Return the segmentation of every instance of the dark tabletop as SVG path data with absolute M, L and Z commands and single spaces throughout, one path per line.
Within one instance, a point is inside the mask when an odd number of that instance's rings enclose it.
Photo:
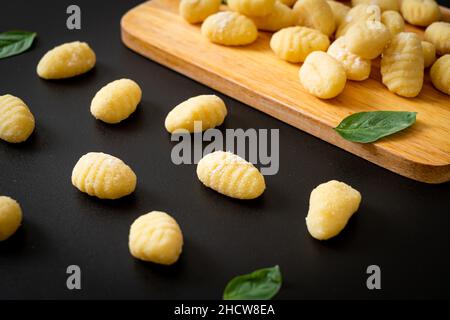
M 0 243 L 0 299 L 83 298 L 196 299 L 220 298 L 224 286 L 232 276 L 279 263 L 285 279 L 278 299 L 327 298 L 442 298 L 450 296 L 450 184 L 430 185 L 407 179 L 368 162 L 221 94 L 230 112 L 222 128 L 264 128 L 280 130 L 280 169 L 278 175 L 266 177 L 267 189 L 261 198 L 254 201 L 233 200 L 204 187 L 197 179 L 194 165 L 173 165 L 170 156 L 173 144 L 163 125 L 166 114 L 176 104 L 194 95 L 219 93 L 130 51 L 120 41 L 119 21 L 122 15 L 140 1 L 75 1 L 82 8 L 82 31 L 71 31 L 66 28 L 66 9 L 73 1 L 35 1 L 15 0 L 2 3 L 0 14 L 0 30 L 23 29 L 38 32 L 39 36 L 31 51 L 16 57 L 0 60 L 0 94 L 10 93 L 25 100 L 36 117 L 36 130 L 27 142 L 17 145 L 0 142 L 0 193 L 19 200 L 24 213 L 23 227 L 10 239 Z M 140 215 L 153 210 L 166 211 L 176 218 L 184 233 L 185 245 L 180 260 L 170 268 L 142 262 L 130 257 L 127 244 L 130 224 Z M 305 223 L 310 192 L 316 185 L 332 179 L 344 181 L 359 190 L 363 197 L 361 208 L 339 236 L 327 242 L 318 242 L 308 234 Z M 102 151 L 119 157 L 132 167 L 138 176 L 138 186 L 134 195 L 116 201 L 102 201 L 82 193 L 73 187 L 70 180 L 72 168 L 80 156 L 91 151 Z M 94 49 L 99 59 L 94 70 L 82 76 L 62 81 L 43 81 L 35 74 L 36 65 L 42 55 L 55 45 L 74 40 L 87 41 Z M 121 124 L 108 125 L 94 119 L 89 112 L 91 98 L 106 83 L 124 77 L 135 79 L 143 88 L 143 99 L 135 114 Z M 82 269 L 82 289 L 70 291 L 66 286 L 66 267 L 77 264 Z M 366 267 L 373 264 L 380 266 L 382 289 L 369 291 L 366 286 Z

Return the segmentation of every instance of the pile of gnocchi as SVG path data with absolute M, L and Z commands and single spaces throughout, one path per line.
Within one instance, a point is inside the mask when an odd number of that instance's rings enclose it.
M 228 0 L 226 10 L 221 12 L 221 0 L 180 0 L 179 13 L 188 22 L 194 24 L 201 23 L 201 33 L 213 43 L 229 46 L 241 46 L 251 44 L 258 39 L 258 30 L 274 32 L 270 41 L 270 48 L 277 57 L 291 63 L 302 63 L 299 72 L 299 81 L 307 92 L 321 99 L 334 98 L 344 90 L 347 81 L 362 81 L 370 77 L 372 61 L 380 56 L 382 82 L 388 90 L 402 97 L 415 97 L 420 93 L 424 80 L 424 69 L 431 67 L 429 72 L 434 88 L 450 96 L 450 23 L 441 21 L 442 15 L 439 5 L 433 0 L 351 0 L 351 7 L 346 3 L 330 0 Z M 415 32 L 405 32 L 405 21 L 413 25 L 426 28 L 423 41 Z

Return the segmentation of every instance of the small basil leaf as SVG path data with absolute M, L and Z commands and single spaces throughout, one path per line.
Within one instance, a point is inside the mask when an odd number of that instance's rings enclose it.
M 248 274 L 238 276 L 232 279 L 227 285 L 222 296 L 224 300 L 268 300 L 274 297 L 278 292 L 282 283 L 282 278 L 279 266 L 278 265 L 273 267 L 260 269 Z
M 362 112 L 353 114 L 345 118 L 335 129 L 344 139 L 355 142 L 364 143 L 370 143 L 376 141 L 381 138 L 395 133 L 405 129 L 412 125 L 416 120 L 416 112 L 390 111 L 376 111 L 374 112 Z
M 23 31 L 9 31 L 7 32 L 0 33 L 0 59 L 20 54 L 30 48 L 37 34 L 33 32 Z

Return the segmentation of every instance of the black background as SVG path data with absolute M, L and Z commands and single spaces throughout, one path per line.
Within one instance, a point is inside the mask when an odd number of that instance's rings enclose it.
M 121 45 L 119 22 L 121 16 L 140 1 L 17 1 L 2 1 L 0 13 L 0 31 L 22 28 L 38 32 L 39 36 L 31 51 L 16 57 L 0 60 L 0 94 L 10 93 L 25 100 L 36 117 L 37 125 L 35 132 L 26 143 L 15 145 L 0 142 L 0 194 L 11 196 L 19 201 L 24 212 L 24 224 L 14 236 L 0 244 L 0 299 L 81 299 L 115 298 L 164 299 L 220 299 L 224 286 L 231 277 L 262 267 L 280 264 L 285 282 L 277 298 L 282 299 L 325 298 L 444 298 L 450 295 L 450 184 L 428 185 L 401 177 L 248 107 L 219 93 L 228 106 L 229 114 L 222 128 L 264 128 L 280 130 L 280 170 L 277 175 L 266 177 L 267 190 L 259 200 L 246 202 L 230 199 L 202 186 L 195 176 L 195 165 L 176 166 L 169 160 L 173 143 L 162 125 L 166 114 L 175 105 L 189 97 L 214 91 L 134 53 Z M 362 206 L 344 231 L 336 238 L 326 242 L 315 241 L 307 232 L 304 220 L 308 209 L 309 194 L 315 186 L 331 179 L 343 180 L 356 188 L 363 194 Z M 183 230 L 185 241 L 183 254 L 175 266 L 165 267 L 138 261 L 130 256 L 127 245 L 129 226 L 136 217 L 153 210 L 167 211 L 177 219 Z M 71 170 L 80 156 L 91 151 L 102 151 L 121 158 L 134 169 L 138 177 L 138 188 L 133 195 L 117 201 L 100 201 L 77 191 L 70 183 Z M 80 77 L 61 81 L 43 81 L 35 73 L 37 62 L 45 52 L 56 45 L 73 40 L 87 41 L 96 51 L 98 62 L 94 70 Z M 143 100 L 135 114 L 119 125 L 108 125 L 95 120 L 89 113 L 90 102 L 96 91 L 108 82 L 123 77 L 134 79 L 143 87 Z M 82 31 L 66 30 L 66 7 L 76 3 L 82 8 Z M 72 264 L 80 265 L 82 272 L 82 290 L 69 291 L 66 287 L 66 267 Z M 369 291 L 366 287 L 366 267 L 372 264 L 380 265 L 382 272 L 382 290 Z

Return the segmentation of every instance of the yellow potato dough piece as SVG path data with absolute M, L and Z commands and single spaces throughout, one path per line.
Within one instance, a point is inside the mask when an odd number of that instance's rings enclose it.
M 98 91 L 92 100 L 90 109 L 91 113 L 95 118 L 111 124 L 119 123 L 127 118 L 135 111 L 137 106 L 141 100 L 142 94 L 141 89 L 137 83 L 128 79 L 121 79 L 109 83 Z
M 440 20 L 441 16 L 441 12 L 438 4 L 433 0 L 402 0 L 401 12 L 405 20 L 414 25 L 421 26 L 427 26 L 436 21 Z
M 5 196 L 0 196 L 0 241 L 3 241 L 7 239 L 15 233 L 21 224 L 22 220 L 22 211 L 20 205 L 13 199 L 9 197 Z
M 328 49 L 327 53 L 332 57 L 341 63 L 344 68 L 346 73 L 347 79 L 351 80 L 360 81 L 367 79 L 369 77 L 371 70 L 371 60 L 364 59 L 354 54 L 348 50 L 345 44 L 345 36 L 334 41 Z
M 346 81 L 346 73 L 342 64 L 324 52 L 316 51 L 309 54 L 299 72 L 300 81 L 303 86 L 310 94 L 323 99 L 329 99 L 335 97 L 341 93 L 344 89 Z
M 136 186 L 137 178 L 132 169 L 121 160 L 111 155 L 97 152 L 91 152 L 81 157 L 76 164 L 72 172 L 72 184 L 78 189 L 83 192 L 101 199 L 117 199 L 130 194 L 135 190 Z
M 214 13 L 218 12 L 221 4 L 221 0 L 181 0 L 179 7 L 179 12 L 182 17 L 188 22 L 193 24 L 202 22 L 209 16 Z
M 95 66 L 96 60 L 96 56 L 94 52 L 87 43 L 77 41 L 60 45 L 49 51 L 45 54 L 39 62 L 37 68 L 37 74 L 44 79 L 60 79 L 73 77 L 87 72 Z
M 279 2 L 280 2 L 290 7 L 291 7 L 295 4 L 297 0 L 279 0 Z
M 433 64 L 436 60 L 436 51 L 435 46 L 431 43 L 427 41 L 423 41 L 421 42 L 424 56 L 424 67 L 427 68 Z
M 351 8 L 344 4 L 337 1 L 329 0 L 327 2 L 329 5 L 333 13 L 335 20 L 336 26 L 338 27 L 344 21 L 347 14 L 350 10 L 350 9 Z
M 232 10 L 248 16 L 263 16 L 267 15 L 271 13 L 274 7 L 276 0 L 228 0 L 227 3 L 229 8 Z
M 326 51 L 330 44 L 328 37 L 319 31 L 311 28 L 295 26 L 283 29 L 273 34 L 270 43 L 270 47 L 279 58 L 294 63 L 303 62 L 310 53 L 314 51 Z
M 405 27 L 405 24 L 403 18 L 400 13 L 396 11 L 388 10 L 389 11 L 384 11 L 381 16 L 381 21 L 389 30 L 392 36 L 404 31 Z
M 363 21 L 371 20 L 372 21 L 381 21 L 381 12 L 380 8 L 376 5 L 372 5 L 360 4 L 350 9 L 345 18 L 341 23 L 336 31 L 336 38 L 344 36 L 347 32 L 353 25 Z
M 238 199 L 253 199 L 258 197 L 265 191 L 265 181 L 263 176 L 253 164 L 230 152 L 217 151 L 204 156 L 199 162 L 197 168 L 197 175 L 200 181 L 206 186 L 224 195 Z
M 422 88 L 424 75 L 424 56 L 421 41 L 415 33 L 406 32 L 402 32 L 393 37 L 390 43 L 383 53 L 381 61 L 381 71 L 383 84 L 392 92 L 405 97 L 414 97 L 418 95 Z
M 446 94 L 450 96 L 450 54 L 446 54 L 438 59 L 433 65 L 430 70 L 430 76 L 433 84 L 437 89 Z
M 377 5 L 380 7 L 381 11 L 391 10 L 395 11 L 399 11 L 400 10 L 399 1 L 397 0 L 352 0 L 352 6 L 355 6 L 361 4 L 373 5 Z
M 258 36 L 257 28 L 253 21 L 245 16 L 236 12 L 226 11 L 214 14 L 208 17 L 203 23 L 201 29 L 202 34 L 210 40 L 211 42 L 223 45 L 236 46 L 249 44 L 255 41 Z
M 141 216 L 134 221 L 130 228 L 129 237 L 129 249 L 132 256 L 138 259 L 164 265 L 172 265 L 177 261 L 182 251 L 183 243 L 183 237 L 182 232 L 176 220 L 165 212 L 153 211 Z
M 269 14 L 265 16 L 261 17 L 249 17 L 252 19 L 259 30 L 270 31 L 277 31 L 283 28 L 291 26 L 295 24 L 295 16 L 293 10 L 287 6 L 277 1 L 275 4 L 273 11 Z
M 319 30 L 323 33 L 328 36 L 332 35 L 336 28 L 335 18 L 333 12 L 330 7 L 326 0 L 298 0 L 294 6 L 293 10 L 297 18 L 297 25 L 304 26 Z
M 352 215 L 358 210 L 361 200 L 361 193 L 350 186 L 342 182 L 333 180 L 319 185 L 311 192 L 309 210 L 306 219 L 306 223 L 308 230 L 312 237 L 319 240 L 327 240 L 339 234 L 344 229 Z
M 195 127 L 195 122 L 201 122 L 201 130 L 203 131 L 218 126 L 222 124 L 227 114 L 227 109 L 222 99 L 214 95 L 201 95 L 199 96 L 193 97 L 181 103 L 169 112 L 165 120 L 165 127 L 168 132 L 173 133 L 177 130 L 183 129 L 192 133 L 199 129 Z
M 28 139 L 28 138 L 34 130 L 35 126 L 35 121 L 34 117 L 25 103 L 20 98 L 7 94 L 0 96 L 0 139 L 4 140 L 10 143 L 19 143 Z
M 436 52 L 440 55 L 450 54 L 450 23 L 446 22 L 434 22 L 426 28 L 424 37 L 426 41 L 430 42 L 434 44 L 436 49 Z

